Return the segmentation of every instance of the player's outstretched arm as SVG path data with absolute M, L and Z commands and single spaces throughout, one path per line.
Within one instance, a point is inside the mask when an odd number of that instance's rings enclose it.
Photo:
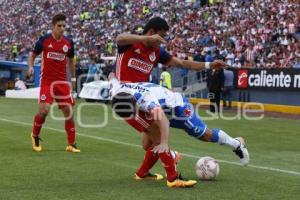
M 144 41 L 146 36 L 144 36 L 132 34 L 122 33 L 124 34 L 119 34 L 116 39 L 116 42 L 118 46 L 122 46 L 134 44 L 139 42 L 143 42 Z
M 159 47 L 161 43 L 162 44 L 165 44 L 166 42 L 162 37 L 157 34 L 149 36 L 123 33 L 123 34 L 118 35 L 116 39 L 116 42 L 118 46 L 122 46 L 131 45 L 136 43 L 143 42 L 146 46 L 153 47 Z
M 195 70 L 212 69 L 223 69 L 227 67 L 227 64 L 221 60 L 216 60 L 210 63 L 211 62 L 201 62 L 186 60 L 184 60 L 174 57 L 173 56 L 169 63 L 170 66 L 175 67 L 179 67 L 191 69 Z

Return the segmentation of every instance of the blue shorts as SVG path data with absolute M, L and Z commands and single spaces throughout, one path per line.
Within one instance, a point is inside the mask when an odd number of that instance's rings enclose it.
M 198 138 L 202 137 L 205 132 L 207 128 L 207 126 L 196 113 L 194 110 L 193 106 L 192 106 L 187 98 L 183 96 L 184 105 L 182 106 L 175 107 L 172 118 L 170 121 L 170 125 L 171 127 L 185 130 L 189 135 Z

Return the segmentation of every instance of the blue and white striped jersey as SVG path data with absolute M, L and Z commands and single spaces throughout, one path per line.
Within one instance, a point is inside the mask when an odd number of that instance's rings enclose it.
M 156 84 L 146 82 L 132 83 L 126 83 L 120 84 L 118 81 L 114 80 L 111 82 L 113 86 L 111 91 L 112 93 L 112 97 L 118 93 L 123 92 L 129 93 L 135 97 L 137 104 L 143 112 L 144 111 L 148 112 L 150 111 L 155 107 L 161 107 L 174 108 L 178 106 L 183 106 L 184 102 L 181 94 L 179 93 L 173 92 L 167 89 Z

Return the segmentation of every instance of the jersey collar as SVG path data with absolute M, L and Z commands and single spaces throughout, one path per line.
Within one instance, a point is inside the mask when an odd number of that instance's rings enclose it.
M 62 41 L 63 37 L 62 35 L 61 39 L 58 40 L 55 38 L 53 33 L 51 33 L 52 38 L 58 42 Z

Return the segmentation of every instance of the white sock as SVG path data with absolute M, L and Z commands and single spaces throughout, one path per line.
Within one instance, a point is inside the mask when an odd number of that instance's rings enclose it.
M 219 136 L 218 143 L 221 145 L 226 145 L 232 147 L 234 149 L 235 149 L 240 146 L 240 142 L 237 140 L 233 138 L 226 133 L 222 130 L 219 130 L 218 135 Z

